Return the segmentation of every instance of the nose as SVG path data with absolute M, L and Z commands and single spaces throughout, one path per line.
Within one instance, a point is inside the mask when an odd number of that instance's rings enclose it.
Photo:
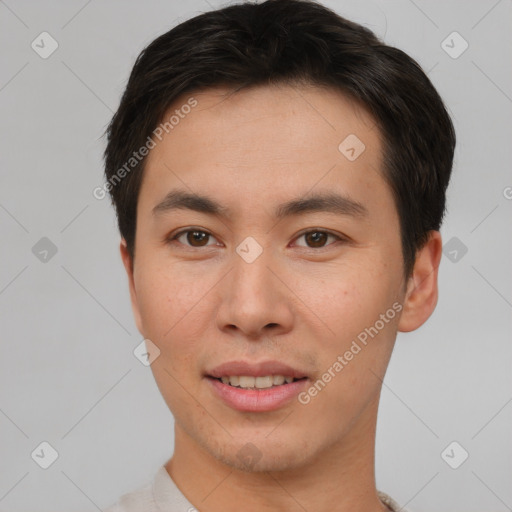
M 276 261 L 272 257 L 272 252 L 271 248 L 265 248 L 261 254 L 253 261 L 247 260 L 234 251 L 232 261 L 232 269 L 229 273 L 226 280 L 223 280 L 219 289 L 220 297 L 220 303 L 217 313 L 217 324 L 219 329 L 237 336 L 243 334 L 245 338 L 257 341 L 262 339 L 266 336 L 276 336 L 290 331 L 292 327 L 294 314 L 293 307 L 293 294 L 286 285 L 286 277 Z

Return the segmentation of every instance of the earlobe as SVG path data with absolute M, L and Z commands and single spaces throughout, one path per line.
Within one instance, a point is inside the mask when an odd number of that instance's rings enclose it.
M 428 240 L 422 248 L 417 252 L 413 272 L 407 285 L 407 289 L 403 303 L 403 311 L 398 326 L 398 331 L 403 332 L 409 332 L 414 330 L 421 326 L 432 314 L 436 306 L 438 298 L 438 269 L 442 254 L 442 240 L 439 231 L 430 231 Z
M 135 322 L 138 330 L 145 337 L 143 332 L 142 321 L 140 313 L 135 285 L 134 272 L 134 266 L 133 261 L 129 253 L 125 239 L 121 238 L 120 247 L 121 258 L 127 274 L 128 279 L 131 304 Z

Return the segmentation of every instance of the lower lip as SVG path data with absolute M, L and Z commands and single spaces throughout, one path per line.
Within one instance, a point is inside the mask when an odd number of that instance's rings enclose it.
M 307 385 L 308 379 L 303 379 L 281 385 L 263 389 L 254 390 L 231 386 L 223 383 L 217 379 L 212 377 L 206 377 L 216 394 L 229 406 L 240 411 L 253 412 L 262 412 L 276 410 L 282 407 L 288 403 L 302 391 Z

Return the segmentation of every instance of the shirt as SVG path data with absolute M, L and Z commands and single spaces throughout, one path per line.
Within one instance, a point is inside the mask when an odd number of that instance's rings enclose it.
M 158 470 L 150 482 L 132 492 L 122 495 L 116 503 L 108 508 L 103 512 L 199 512 L 185 497 L 173 481 L 163 465 Z M 398 505 L 390 496 L 382 492 L 378 491 L 378 495 L 381 501 L 393 512 L 407 512 Z

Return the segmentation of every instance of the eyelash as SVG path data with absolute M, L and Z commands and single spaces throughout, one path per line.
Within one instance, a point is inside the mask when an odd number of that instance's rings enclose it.
M 169 235 L 166 239 L 166 243 L 172 243 L 180 237 L 185 234 L 192 232 L 196 232 L 203 233 L 214 238 L 216 238 L 212 234 L 205 230 L 197 228 L 189 228 L 178 231 L 177 233 Z M 305 235 L 313 233 L 320 233 L 335 237 L 339 241 L 344 242 L 348 242 L 347 238 L 340 235 L 327 230 L 319 229 L 310 229 L 299 234 L 295 239 L 296 240 Z M 317 252 L 327 248 L 333 244 L 329 244 L 319 248 L 304 246 L 299 246 L 305 249 L 313 250 Z M 200 247 L 195 247 L 188 245 L 182 244 L 188 249 L 194 250 L 209 247 L 208 245 Z

